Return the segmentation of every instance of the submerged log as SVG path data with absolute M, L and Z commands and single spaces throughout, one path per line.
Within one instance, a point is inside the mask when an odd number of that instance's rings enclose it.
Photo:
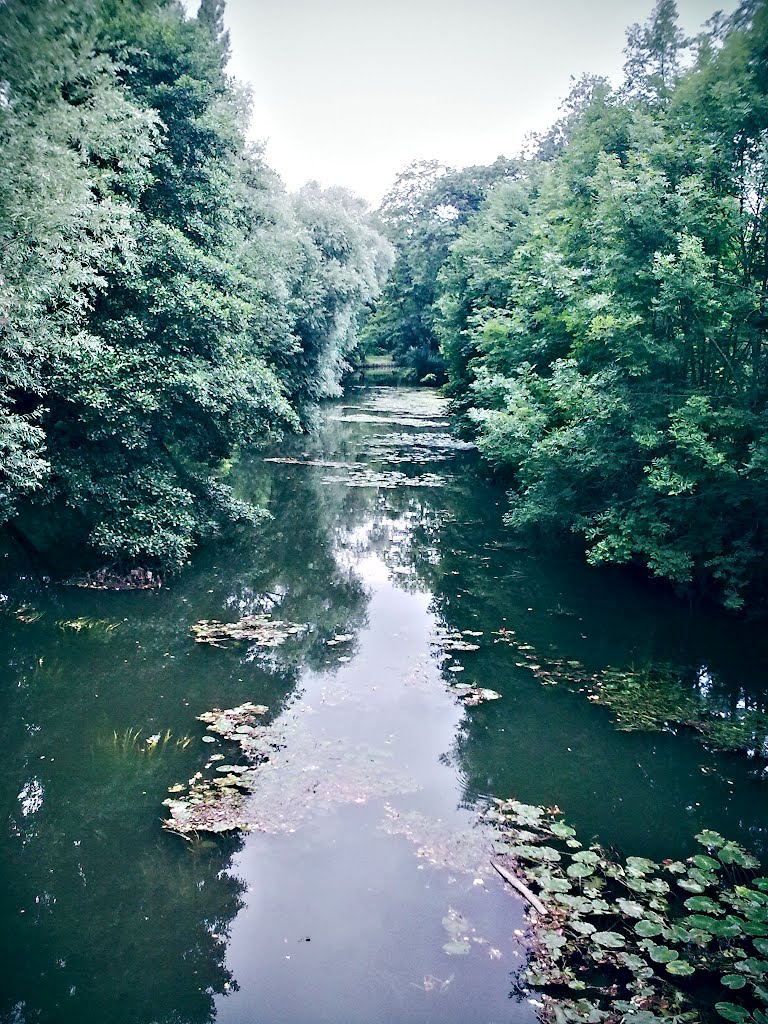
M 491 864 L 504 880 L 519 892 L 541 916 L 546 916 L 548 912 L 544 905 L 531 891 L 527 886 L 498 862 L 491 860 Z

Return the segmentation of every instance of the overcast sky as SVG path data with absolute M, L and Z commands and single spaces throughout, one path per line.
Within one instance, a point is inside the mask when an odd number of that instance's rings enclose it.
M 647 19 L 654 0 L 342 0 L 227 0 L 226 19 L 232 46 L 231 74 L 252 85 L 254 100 L 252 138 L 267 140 L 267 159 L 293 191 L 308 179 L 347 186 L 376 206 L 400 169 L 414 159 L 435 158 L 454 166 L 492 162 L 497 155 L 515 156 L 527 132 L 544 130 L 556 118 L 559 102 L 568 93 L 570 77 L 587 72 L 620 79 L 626 26 Z M 683 30 L 694 33 L 718 6 L 730 12 L 736 3 L 711 0 L 677 0 Z

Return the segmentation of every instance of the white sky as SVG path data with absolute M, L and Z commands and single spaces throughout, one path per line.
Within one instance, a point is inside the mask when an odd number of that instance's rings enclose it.
M 492 162 L 498 155 L 515 156 L 528 132 L 545 130 L 557 116 L 559 103 L 569 90 L 569 78 L 587 72 L 620 80 L 626 26 L 647 19 L 655 0 L 386 0 L 228 0 L 225 18 L 232 42 L 231 74 L 252 86 L 255 102 L 251 137 L 267 141 L 266 157 L 292 191 L 309 179 L 348 187 L 376 206 L 398 172 L 413 159 L 434 158 L 455 166 Z M 716 9 L 734 10 L 733 0 L 678 0 L 681 28 L 694 33 Z M 195 0 L 186 0 L 188 8 L 196 9 Z

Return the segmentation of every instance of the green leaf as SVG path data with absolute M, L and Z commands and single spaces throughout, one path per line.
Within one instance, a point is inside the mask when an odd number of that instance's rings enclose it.
M 594 868 L 587 864 L 577 862 L 568 866 L 566 872 L 570 877 L 577 878 L 585 878 L 594 874 Z
M 764 955 L 768 955 L 768 939 L 762 938 L 753 938 L 753 944 L 758 951 Z
M 618 898 L 616 902 L 619 908 L 624 915 L 635 918 L 642 918 L 645 912 L 643 905 L 636 901 L 629 900 L 622 898 Z
M 653 937 L 661 934 L 663 926 L 660 922 L 653 921 L 646 919 L 642 919 L 635 924 L 634 931 L 639 935 L 645 937 Z
M 705 887 L 700 884 L 699 883 L 688 878 L 682 878 L 677 880 L 677 884 L 679 887 L 691 892 L 699 894 L 705 892 Z
M 743 975 L 732 974 L 728 974 L 721 977 L 721 984 L 731 989 L 737 990 L 743 988 L 746 984 L 746 980 Z
M 627 870 L 631 873 L 637 875 L 645 875 L 659 869 L 659 864 L 646 858 L 631 856 L 626 859 Z
M 695 968 L 687 961 L 683 959 L 679 959 L 677 960 L 672 960 L 666 964 L 666 969 L 670 974 L 678 976 L 689 976 L 695 973 Z
M 550 824 L 550 832 L 558 838 L 565 839 L 571 838 L 575 836 L 575 829 L 561 821 L 555 821 Z
M 662 963 L 666 964 L 679 958 L 679 952 L 663 945 L 652 945 L 649 949 L 649 954 L 652 960 L 657 963 Z
M 595 926 L 589 922 L 583 921 L 579 919 L 574 919 L 569 922 L 569 927 L 578 933 L 586 936 L 594 934 L 596 930 Z
M 591 937 L 592 941 L 603 947 L 616 949 L 625 947 L 625 939 L 619 933 L 611 931 L 596 931 Z
M 684 905 L 687 909 L 694 911 L 699 911 L 711 913 L 719 913 L 722 908 L 719 903 L 706 896 L 694 896 L 685 900 Z
M 725 845 L 726 841 L 719 833 L 706 829 L 695 835 L 695 839 L 701 844 L 709 848 L 716 848 Z
M 542 889 L 551 892 L 565 893 L 570 891 L 573 883 L 564 878 L 560 878 L 549 874 L 541 875 L 537 880 Z
M 634 954 L 625 952 L 620 954 L 620 959 L 629 970 L 635 974 L 647 966 L 646 961 L 642 958 Z
M 749 1011 L 742 1007 L 729 1002 L 716 1002 L 715 1008 L 719 1014 L 727 1020 L 740 1024 L 749 1018 Z
M 675 874 L 684 874 L 687 869 L 685 864 L 679 861 L 673 861 L 664 864 L 665 870 Z
M 595 865 L 599 860 L 598 854 L 591 850 L 584 850 L 578 852 L 573 855 L 573 862 L 580 862 L 592 865 Z
M 717 871 L 721 870 L 721 864 L 713 858 L 701 854 L 697 854 L 689 859 L 699 868 L 705 871 Z

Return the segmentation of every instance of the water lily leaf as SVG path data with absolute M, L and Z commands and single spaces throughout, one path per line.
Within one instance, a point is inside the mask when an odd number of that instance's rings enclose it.
M 629 856 L 626 861 L 627 870 L 632 874 L 641 875 L 645 875 L 659 869 L 659 865 L 653 861 L 643 857 Z
M 725 921 L 694 914 L 687 917 L 682 923 L 691 928 L 701 929 L 715 936 L 723 938 L 728 937 L 733 937 L 739 933 L 741 929 L 737 926 Z
M 567 875 L 574 878 L 585 878 L 594 874 L 594 868 L 590 865 L 579 862 L 570 864 L 566 870 Z
M 689 941 L 690 932 L 682 926 L 676 924 L 662 930 L 662 936 L 666 942 L 685 943 Z
M 541 889 L 552 892 L 565 893 L 571 890 L 573 883 L 562 877 L 557 877 L 547 872 L 543 872 L 536 877 Z
M 754 921 L 744 921 L 742 924 L 742 931 L 750 935 L 761 937 L 768 936 L 768 924 Z
M 577 851 L 573 856 L 573 861 L 594 865 L 599 861 L 598 855 L 592 850 Z
M 579 895 L 563 894 L 558 893 L 554 896 L 557 902 L 572 909 L 573 913 L 580 914 L 598 913 L 602 911 L 595 910 L 593 901 L 584 896 Z
M 705 887 L 697 882 L 687 878 L 677 879 L 677 885 L 681 888 L 694 893 L 699 894 L 703 893 L 705 891 Z
M 628 888 L 637 893 L 643 893 L 647 892 L 649 888 L 648 884 L 642 876 L 633 876 L 629 875 L 626 879 L 625 883 Z
M 722 976 L 720 980 L 723 985 L 731 989 L 736 990 L 743 988 L 746 984 L 746 980 L 743 975 L 733 974 L 728 974 L 723 976 Z
M 628 900 L 620 897 L 616 902 L 622 913 L 627 916 L 635 918 L 642 918 L 645 912 L 643 905 L 636 901 Z
M 768 892 L 768 877 L 758 877 L 753 879 L 751 884 L 756 888 L 764 892 Z
M 713 858 L 701 854 L 697 854 L 689 859 L 700 869 L 706 871 L 717 871 L 721 870 L 721 864 Z
M 686 865 L 679 861 L 671 861 L 669 862 L 665 862 L 664 866 L 665 870 L 675 874 L 684 874 L 687 870 Z
M 666 969 L 670 974 L 680 976 L 689 976 L 695 973 L 695 968 L 687 961 L 683 959 L 677 959 L 666 963 Z
M 727 1020 L 740 1024 L 749 1018 L 750 1014 L 747 1009 L 729 1002 L 716 1002 L 715 1008 L 719 1014 Z
M 761 954 L 768 955 L 768 939 L 760 938 L 753 938 L 753 944 Z
M 720 904 L 709 897 L 703 896 L 694 896 L 685 900 L 684 905 L 687 909 L 698 912 L 715 913 L 719 913 L 722 908 Z
M 709 848 L 718 848 L 723 846 L 726 842 L 725 838 L 718 833 L 709 829 L 705 829 L 700 833 L 696 834 L 694 838 L 702 845 Z
M 558 838 L 565 839 L 571 838 L 575 836 L 575 829 L 561 821 L 555 821 L 550 824 L 550 832 Z
M 635 924 L 634 931 L 639 935 L 645 937 L 653 937 L 661 934 L 663 926 L 660 922 L 653 921 L 646 919 L 642 919 Z
M 647 883 L 648 890 L 657 894 L 663 895 L 670 891 L 670 885 L 663 879 L 659 878 L 655 878 Z
M 619 955 L 620 959 L 629 970 L 635 974 L 647 967 L 646 961 L 635 954 L 624 952 Z
M 554 956 L 568 943 L 568 939 L 561 933 L 551 930 L 540 933 L 539 938 L 547 947 Z
M 624 939 L 619 933 L 612 931 L 596 931 L 591 937 L 592 941 L 603 947 L 610 948 L 623 948 L 626 944 Z
M 688 941 L 696 945 L 705 946 L 713 940 L 713 935 L 709 932 L 705 930 L 697 928 L 691 928 L 688 933 Z
M 583 921 L 577 918 L 570 921 L 568 926 L 578 933 L 586 936 L 594 934 L 596 931 L 596 927 L 589 922 Z
M 518 824 L 531 826 L 535 825 L 539 825 L 544 814 L 544 808 L 533 805 L 524 804 L 517 801 L 510 801 L 509 805 L 507 808 Z
M 544 846 L 535 846 L 523 844 L 514 846 L 512 850 L 513 854 L 518 857 L 529 860 L 535 860 L 550 862 L 555 862 L 561 860 L 561 854 L 555 848 Z
M 718 852 L 718 858 L 725 864 L 737 864 L 742 867 L 749 868 L 755 868 L 759 866 L 759 862 L 745 851 L 742 847 L 735 843 L 728 841 Z
M 759 960 L 755 958 L 747 958 L 739 962 L 736 966 L 736 970 L 746 973 L 759 976 L 761 981 L 763 976 L 768 970 L 768 961 L 763 960 Z
M 679 958 L 679 952 L 664 945 L 654 945 L 652 944 L 648 951 L 651 958 L 654 962 L 659 963 L 667 964 Z

